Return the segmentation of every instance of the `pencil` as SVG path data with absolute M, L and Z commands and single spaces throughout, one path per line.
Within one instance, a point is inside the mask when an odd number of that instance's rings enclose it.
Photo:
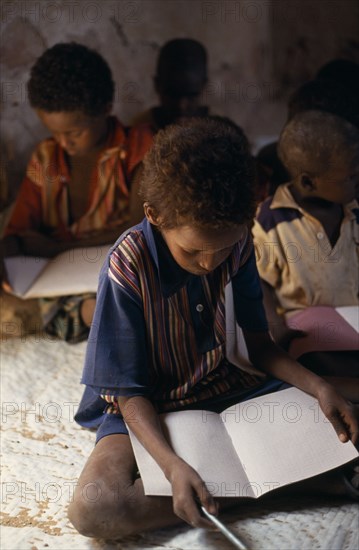
M 241 550 L 248 550 L 248 547 L 241 541 L 215 516 L 211 514 L 201 505 L 201 509 L 203 513 L 220 531 L 235 547 Z

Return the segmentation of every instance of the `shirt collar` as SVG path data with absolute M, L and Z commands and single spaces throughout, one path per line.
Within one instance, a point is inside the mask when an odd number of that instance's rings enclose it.
M 274 194 L 270 208 L 270 209 L 281 208 L 285 207 L 288 208 L 294 208 L 300 210 L 299 204 L 297 204 L 289 190 L 290 183 L 279 185 Z
M 164 296 L 169 297 L 175 293 L 186 284 L 190 277 L 195 277 L 193 275 L 181 268 L 173 258 L 160 232 L 145 218 L 140 225 L 144 235 L 151 255 L 157 268 L 160 282 L 161 290 Z
M 281 208 L 293 208 L 299 211 L 306 215 L 306 211 L 299 206 L 292 195 L 289 189 L 290 183 L 286 183 L 279 186 L 276 190 L 273 196 L 272 203 L 271 201 L 270 209 Z M 358 203 L 355 199 L 343 206 L 344 218 L 351 220 L 356 218 L 355 212 L 358 208 Z

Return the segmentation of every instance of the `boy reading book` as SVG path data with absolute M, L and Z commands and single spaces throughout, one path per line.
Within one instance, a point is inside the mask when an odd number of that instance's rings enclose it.
M 358 206 L 355 196 L 358 191 L 359 171 L 359 129 L 336 115 L 313 110 L 297 114 L 283 129 L 279 143 L 279 155 L 291 176 L 289 182 L 278 187 L 274 195 L 270 197 L 261 205 L 253 227 L 254 242 L 257 250 L 258 268 L 263 284 L 266 311 L 272 334 L 278 344 L 287 347 L 292 339 L 299 335 L 294 326 L 300 329 L 302 318 L 310 321 L 310 314 L 315 322 L 303 325 L 309 332 L 316 331 L 316 341 L 300 360 L 321 375 L 359 376 L 359 360 L 358 335 L 353 332 L 353 344 L 349 342 L 341 328 L 340 317 L 330 319 L 325 311 L 316 309 L 322 307 L 358 306 L 359 263 L 358 246 L 359 239 Z M 318 313 L 322 320 L 314 319 Z
M 246 137 L 232 125 L 220 120 L 194 119 L 191 124 L 169 126 L 157 134 L 154 145 L 145 158 L 141 192 L 146 216 L 142 223 L 125 232 L 114 245 L 101 272 L 95 314 L 90 333 L 82 381 L 87 386 L 75 420 L 87 427 L 98 426 L 96 446 L 82 472 L 69 511 L 70 521 L 85 536 L 109 538 L 174 524 L 181 519 L 195 526 L 210 527 L 209 521 L 201 517 L 196 499 L 211 513 L 217 513 L 217 504 L 197 472 L 175 454 L 160 427 L 158 413 L 188 409 L 224 410 L 233 403 L 280 388 L 282 381 L 295 385 L 318 399 L 320 406 L 333 425 L 341 441 L 356 440 L 358 427 L 353 405 L 328 382 L 296 363 L 271 340 L 268 331 L 249 227 L 255 211 L 253 162 Z M 136 475 L 137 467 L 125 422 L 161 468 L 172 487 L 173 498 L 145 497 L 141 479 Z M 257 368 L 258 375 L 239 369 L 226 358 L 225 286 L 232 283 L 236 320 L 243 331 L 251 363 Z
M 152 140 L 152 132 L 144 126 L 127 132 L 117 117 L 110 115 L 114 97 L 114 84 L 110 68 L 101 55 L 85 46 L 73 42 L 56 44 L 41 55 L 32 68 L 28 86 L 29 101 L 38 116 L 52 136 L 39 144 L 31 158 L 6 230 L 3 245 L 5 256 L 30 255 L 51 258 L 64 251 L 72 248 L 98 246 L 113 242 L 121 232 L 132 224 L 130 220 L 130 183 L 133 169 L 142 159 Z M 86 294 L 82 296 L 64 296 L 55 302 L 44 300 L 40 303 L 44 327 L 47 331 L 71 342 L 78 341 L 87 337 L 94 309 L 95 294 Z

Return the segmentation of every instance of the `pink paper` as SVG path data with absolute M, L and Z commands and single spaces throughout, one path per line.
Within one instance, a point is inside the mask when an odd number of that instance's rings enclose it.
M 310 307 L 295 314 L 287 319 L 287 323 L 291 328 L 301 330 L 307 333 L 307 336 L 294 339 L 290 345 L 289 352 L 292 357 L 297 358 L 306 353 L 317 351 L 359 350 L 359 335 L 357 331 L 337 312 L 335 308 L 322 306 Z

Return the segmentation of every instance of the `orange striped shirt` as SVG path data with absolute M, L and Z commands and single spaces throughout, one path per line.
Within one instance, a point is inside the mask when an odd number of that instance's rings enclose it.
M 28 165 L 26 175 L 22 183 L 13 212 L 6 230 L 5 234 L 20 234 L 29 230 L 38 231 L 61 240 L 74 240 L 89 231 L 104 229 L 120 226 L 129 219 L 129 185 L 131 174 L 135 166 L 140 162 L 151 145 L 153 139 L 151 130 L 145 125 L 130 129 L 127 136 L 123 125 L 114 117 L 110 117 L 110 132 L 106 143 L 98 155 L 98 159 L 92 174 L 87 208 L 83 216 L 74 222 L 71 220 L 69 204 L 69 190 L 71 186 L 71 177 L 63 148 L 51 137 L 40 143 L 33 154 Z

